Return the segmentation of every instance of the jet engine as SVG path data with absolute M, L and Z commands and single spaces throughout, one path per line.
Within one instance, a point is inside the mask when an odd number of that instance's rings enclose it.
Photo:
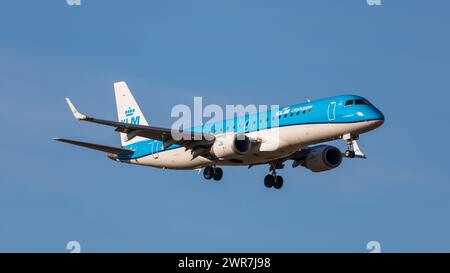
M 250 140 L 247 136 L 243 135 L 233 134 L 229 134 L 221 137 L 216 138 L 216 139 L 210 150 L 211 154 L 220 159 L 228 158 L 232 157 L 233 158 L 242 156 L 247 154 L 251 150 L 252 144 Z
M 313 147 L 307 155 L 304 162 L 304 166 L 313 172 L 320 172 L 329 170 L 333 169 L 337 167 L 341 164 L 342 160 L 342 156 L 341 151 L 337 148 L 333 146 L 325 145 L 321 145 Z

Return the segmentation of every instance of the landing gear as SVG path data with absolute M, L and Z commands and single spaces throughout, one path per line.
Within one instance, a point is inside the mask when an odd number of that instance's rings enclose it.
M 282 188 L 284 180 L 282 176 L 277 175 L 276 170 L 278 165 L 278 169 L 279 168 L 283 168 L 285 166 L 274 164 L 276 163 L 271 163 L 270 172 L 271 170 L 272 174 L 266 175 L 264 179 L 264 185 L 268 188 L 272 188 L 278 189 Z
M 204 178 L 207 180 L 209 180 L 213 178 L 214 174 L 214 168 L 212 167 L 205 167 L 203 173 Z
M 280 189 L 283 185 L 284 180 L 282 176 L 276 176 L 275 178 L 275 182 L 273 186 L 274 186 L 275 189 Z
M 345 152 L 345 157 L 350 158 L 354 158 L 355 156 L 355 152 L 351 150 L 347 149 Z
M 269 175 L 266 176 L 264 180 L 264 185 L 268 188 L 269 188 L 273 187 L 275 183 L 275 179 L 274 176 L 269 174 Z
M 203 175 L 206 180 L 209 180 L 214 179 L 215 181 L 219 181 L 222 179 L 223 175 L 223 171 L 221 168 L 208 166 L 204 168 Z
M 282 176 L 276 175 L 272 175 L 270 174 L 266 176 L 264 180 L 264 185 L 268 188 L 274 187 L 272 188 L 278 189 L 282 188 L 284 180 Z
M 344 135 L 343 137 L 346 141 L 347 148 L 344 154 L 345 157 L 350 158 L 356 158 L 354 157 L 362 158 L 366 158 L 365 154 L 361 151 L 357 142 L 357 141 L 359 137 L 358 136 L 348 135 Z
M 220 168 L 215 168 L 213 178 L 216 181 L 220 181 L 222 179 L 223 175 L 223 170 Z

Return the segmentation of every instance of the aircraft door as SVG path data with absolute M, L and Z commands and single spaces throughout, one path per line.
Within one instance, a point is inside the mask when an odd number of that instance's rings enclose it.
M 151 144 L 151 148 L 152 156 L 154 159 L 158 159 L 159 157 L 159 152 L 158 154 L 159 148 L 160 143 L 156 142 L 154 142 Z
M 336 101 L 332 101 L 328 106 L 327 112 L 328 120 L 331 121 L 335 120 L 336 105 Z

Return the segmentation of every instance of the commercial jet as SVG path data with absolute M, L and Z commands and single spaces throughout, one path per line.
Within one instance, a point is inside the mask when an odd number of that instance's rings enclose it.
M 183 137 L 174 137 L 173 129 L 150 126 L 125 82 L 116 82 L 114 86 L 118 121 L 113 121 L 91 117 L 80 113 L 68 98 L 65 99 L 76 119 L 113 127 L 120 133 L 121 148 L 59 138 L 54 140 L 105 152 L 110 159 L 118 162 L 148 166 L 166 169 L 189 170 L 203 170 L 204 179 L 219 181 L 223 176 L 223 171 L 219 166 L 242 166 L 269 165 L 269 173 L 264 179 L 264 185 L 268 188 L 280 189 L 283 185 L 283 177 L 277 174 L 277 170 L 284 169 L 286 161 L 292 161 L 292 167 L 304 167 L 313 172 L 321 172 L 331 170 L 339 166 L 344 158 L 367 158 L 356 143 L 360 135 L 375 129 L 384 124 L 384 114 L 365 98 L 353 95 L 336 96 L 283 107 L 277 111 L 270 110 L 203 125 L 179 131 Z M 336 147 L 322 143 L 338 139 L 345 140 L 347 149 L 343 153 Z

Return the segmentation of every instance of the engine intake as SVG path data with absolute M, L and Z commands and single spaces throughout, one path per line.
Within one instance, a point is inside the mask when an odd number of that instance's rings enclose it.
M 216 139 L 214 143 L 211 148 L 211 154 L 220 159 L 229 158 L 234 158 L 242 156 L 248 153 L 251 149 L 251 142 L 249 138 L 244 135 L 230 134 Z
M 320 145 L 312 148 L 312 149 L 307 155 L 304 163 L 305 167 L 309 169 L 313 172 L 320 172 L 329 170 L 333 169 L 337 167 L 341 164 L 342 160 L 342 156 L 341 151 L 337 148 L 333 146 L 325 145 Z

